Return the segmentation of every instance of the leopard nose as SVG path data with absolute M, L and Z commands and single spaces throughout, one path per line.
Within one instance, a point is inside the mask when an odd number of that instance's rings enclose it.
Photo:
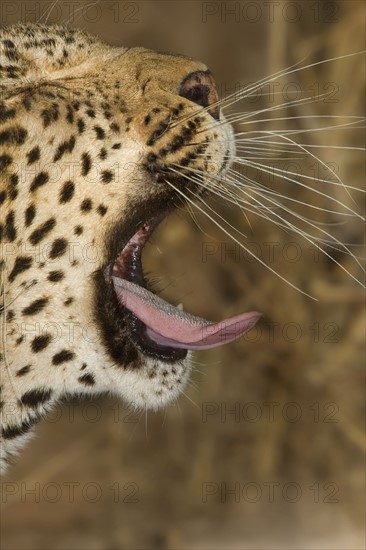
M 219 120 L 219 115 L 218 96 L 214 79 L 210 72 L 211 71 L 197 71 L 188 74 L 180 84 L 179 95 L 203 107 L 208 108 L 207 110 L 215 120 Z

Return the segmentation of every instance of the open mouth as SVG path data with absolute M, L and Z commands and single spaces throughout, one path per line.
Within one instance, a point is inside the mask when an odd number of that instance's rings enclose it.
M 175 307 L 147 288 L 147 283 L 144 278 L 141 257 L 144 246 L 155 229 L 166 216 L 165 212 L 156 216 L 140 226 L 118 254 L 114 261 L 105 269 L 104 274 L 106 281 L 113 289 L 118 302 L 118 307 L 123 314 L 124 320 L 128 327 L 129 337 L 140 350 L 149 355 L 167 360 L 176 360 L 184 358 L 188 350 L 202 350 L 216 347 L 236 340 L 252 328 L 261 316 L 258 312 L 243 313 L 219 322 L 214 322 L 186 313 L 180 306 Z

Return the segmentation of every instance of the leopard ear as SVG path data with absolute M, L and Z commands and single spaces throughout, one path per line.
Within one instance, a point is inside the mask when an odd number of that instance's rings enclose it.
M 215 120 L 219 120 L 219 115 L 218 96 L 214 79 L 210 71 L 195 71 L 186 76 L 180 85 L 178 92 L 180 96 L 185 98 L 205 108 L 209 107 L 208 111 Z

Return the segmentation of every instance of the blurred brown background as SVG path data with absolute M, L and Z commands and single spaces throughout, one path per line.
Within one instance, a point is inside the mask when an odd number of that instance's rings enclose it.
M 261 219 L 250 216 L 251 229 L 242 213 L 215 199 L 210 204 L 257 245 L 262 259 L 297 286 L 320 299 L 317 303 L 286 285 L 257 262 L 248 261 L 220 230 L 196 214 L 204 233 L 183 213 L 173 217 L 160 229 L 145 254 L 145 266 L 152 271 L 164 296 L 176 303 L 182 300 L 187 310 L 215 320 L 253 308 L 265 313 L 260 329 L 235 344 L 198 354 L 191 384 L 177 403 L 161 413 L 133 414 L 112 398 L 66 403 L 38 426 L 36 438 L 28 445 L 3 485 L 1 533 L 3 549 L 53 549 L 278 548 L 364 548 L 364 358 L 363 290 L 333 263 L 315 254 L 313 246 Z M 335 2 L 178 2 L 172 1 L 90 2 L 62 1 L 56 2 L 1 2 L 2 24 L 38 20 L 79 26 L 116 45 L 137 46 L 185 54 L 203 60 L 212 70 L 223 95 L 305 58 L 305 64 L 364 50 L 365 3 L 351 0 Z M 279 92 L 285 82 L 295 82 L 302 90 L 317 89 L 320 94 L 336 85 L 336 101 L 319 101 L 286 111 L 286 116 L 306 116 L 310 118 L 279 122 L 281 128 L 311 128 L 333 124 L 335 120 L 314 119 L 314 115 L 363 115 L 364 71 L 362 55 L 311 68 L 280 81 Z M 363 151 L 321 148 L 313 151 L 332 164 L 346 184 L 362 188 L 364 179 Z M 363 228 L 359 219 L 340 225 L 344 218 L 317 210 L 312 215 L 342 241 L 361 245 Z M 363 130 L 351 129 L 305 133 L 304 144 L 362 147 Z M 330 209 L 331 201 L 288 183 L 281 188 L 299 201 Z M 326 191 L 361 213 L 361 193 L 355 193 L 356 206 L 342 188 L 327 186 Z M 257 110 L 269 106 L 265 95 L 256 102 L 237 105 L 228 112 Z M 340 252 L 336 258 L 357 276 L 361 276 L 350 259 Z M 249 128 L 273 129 L 277 122 L 270 122 Z M 287 243 L 297 243 L 295 262 Z M 235 255 L 222 256 L 225 246 L 234 248 Z M 276 247 L 273 260 L 268 257 L 269 243 Z M 309 161 L 303 164 L 311 176 L 313 168 Z M 206 259 L 207 244 L 213 252 Z

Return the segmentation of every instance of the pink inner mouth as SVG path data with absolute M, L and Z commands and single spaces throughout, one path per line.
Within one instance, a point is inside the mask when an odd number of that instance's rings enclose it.
M 167 302 L 138 283 L 144 283 L 141 265 L 141 255 L 142 249 L 148 238 L 162 218 L 159 218 L 157 222 L 144 226 L 137 231 L 127 244 L 119 255 L 114 265 L 111 277 L 119 303 L 130 311 L 145 325 L 148 338 L 160 346 L 190 350 L 201 350 L 217 347 L 236 340 L 252 328 L 262 315 L 258 312 L 243 313 L 219 322 L 212 322 L 185 312 Z
M 113 276 L 112 279 L 119 302 L 125 307 L 133 312 L 135 316 L 143 322 L 147 329 L 147 336 L 159 345 L 190 350 L 199 350 L 217 347 L 235 340 L 252 328 L 261 316 L 258 312 L 244 313 L 222 321 L 215 323 L 180 310 L 146 289 L 132 282 Z

